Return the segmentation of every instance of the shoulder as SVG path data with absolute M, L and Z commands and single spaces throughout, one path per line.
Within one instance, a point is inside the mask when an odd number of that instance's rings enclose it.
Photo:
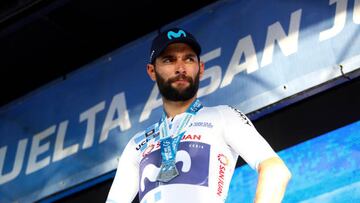
M 218 114 L 233 108 L 234 107 L 232 107 L 228 105 L 219 105 L 215 106 L 206 106 L 200 111 L 201 113 L 212 114 Z
M 204 107 L 201 111 L 200 110 L 201 114 L 211 115 L 228 114 L 241 115 L 245 115 L 242 112 L 235 108 L 229 105 L 216 105 L 218 106 Z
M 218 106 L 204 107 L 200 112 L 201 115 L 211 116 L 215 116 L 219 118 L 225 117 L 226 118 L 239 117 L 243 119 L 244 121 L 248 121 L 248 119 L 246 115 L 236 108 L 232 106 L 228 105 L 216 105 Z
M 217 120 L 222 118 L 221 112 L 223 107 L 223 105 L 219 106 L 209 106 L 211 107 L 206 106 L 201 109 L 198 113 L 197 115 L 201 118 L 204 118 L 212 120 Z
M 214 108 L 220 113 L 223 118 L 227 120 L 232 119 L 239 121 L 239 120 L 243 123 L 252 126 L 252 124 L 250 120 L 242 111 L 235 107 L 230 105 L 221 105 L 213 107 Z
M 242 114 L 240 115 L 244 115 L 241 111 L 234 107 L 230 105 L 216 105 L 218 106 L 206 107 L 203 109 L 207 112 L 222 113 L 229 113 L 227 112 L 235 113 L 237 115 Z
M 242 112 L 241 111 L 234 107 L 230 105 L 216 105 L 218 106 L 205 107 L 204 109 L 208 111 L 215 111 L 219 112 L 230 111 L 228 110 L 234 111 L 238 113 Z

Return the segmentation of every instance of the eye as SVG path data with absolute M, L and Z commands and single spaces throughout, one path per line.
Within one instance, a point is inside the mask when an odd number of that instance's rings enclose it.
M 172 61 L 168 58 L 165 58 L 161 61 L 164 63 L 170 63 Z
M 173 57 L 163 57 L 162 60 L 163 63 L 170 63 L 174 61 Z
M 196 60 L 196 56 L 187 56 L 185 60 L 187 61 L 185 62 L 195 62 Z

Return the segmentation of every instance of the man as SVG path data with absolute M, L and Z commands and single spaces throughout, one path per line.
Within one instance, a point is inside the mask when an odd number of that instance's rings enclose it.
M 259 173 L 255 199 L 256 203 L 264 202 L 268 203 L 281 202 L 286 188 L 287 183 L 291 176 L 289 171 L 282 161 L 256 130 L 250 120 L 242 113 L 236 109 L 229 106 L 204 107 L 196 96 L 199 85 L 199 81 L 204 72 L 204 63 L 200 61 L 201 47 L 193 35 L 183 29 L 175 28 L 162 32 L 153 40 L 147 72 L 152 80 L 156 81 L 163 100 L 163 114 L 160 121 L 134 136 L 127 145 L 119 161 L 118 169 L 108 196 L 107 202 L 131 202 L 139 191 L 140 203 L 153 203 L 157 202 L 172 203 L 200 203 L 198 202 L 213 203 L 225 202 L 231 178 L 239 155 L 254 169 Z M 240 190 L 238 195 L 242 195 Z

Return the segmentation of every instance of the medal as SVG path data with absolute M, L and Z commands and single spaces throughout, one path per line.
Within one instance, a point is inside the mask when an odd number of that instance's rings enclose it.
M 162 160 L 161 167 L 158 175 L 157 180 L 161 182 L 168 182 L 174 178 L 179 175 L 179 173 L 176 167 L 176 155 L 179 143 L 185 132 L 187 128 L 190 124 L 192 119 L 199 110 L 203 107 L 199 100 L 197 98 L 190 106 L 185 113 L 181 119 L 178 126 L 175 126 L 176 129 L 173 129 L 172 132 L 175 132 L 174 136 L 170 136 L 169 130 L 169 125 L 166 118 L 166 114 L 164 112 L 160 122 L 160 127 L 159 125 L 160 133 L 160 145 Z
M 171 163 L 170 165 L 161 165 L 161 168 L 159 173 L 157 177 L 157 180 L 161 182 L 168 182 L 174 178 L 179 175 L 178 171 L 176 167 L 175 163 Z

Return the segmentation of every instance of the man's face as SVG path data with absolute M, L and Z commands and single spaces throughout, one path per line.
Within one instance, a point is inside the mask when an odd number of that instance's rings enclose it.
M 199 60 L 195 52 L 187 44 L 181 43 L 175 43 L 168 46 L 164 51 L 155 61 L 154 65 L 154 69 L 155 79 L 158 85 L 160 92 L 165 99 L 172 101 L 186 101 L 192 98 L 196 95 L 199 85 L 200 74 L 201 75 L 203 71 L 203 64 L 199 62 Z

